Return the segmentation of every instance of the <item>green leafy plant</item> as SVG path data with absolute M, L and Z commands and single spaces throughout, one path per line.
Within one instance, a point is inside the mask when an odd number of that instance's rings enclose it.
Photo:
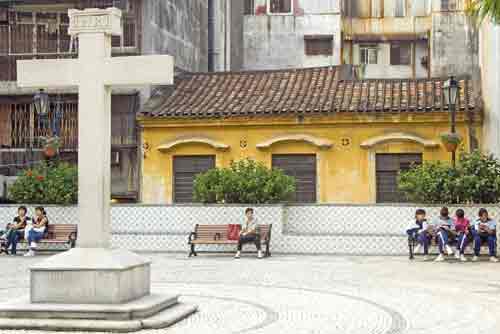
M 272 203 L 284 202 L 291 199 L 295 191 L 295 178 L 285 175 L 280 169 L 270 169 L 260 163 L 250 159 L 246 159 L 236 162 L 232 162 L 229 168 L 215 168 L 197 176 L 194 183 L 194 199 L 199 202 L 208 203 L 245 203 L 249 204 Z
M 457 145 L 461 143 L 462 142 L 462 138 L 459 134 L 455 133 L 442 133 L 440 136 L 442 142 L 445 143 Z
M 454 179 L 458 177 L 457 171 L 445 163 L 439 162 L 425 162 L 421 165 L 412 167 L 411 169 L 405 172 L 401 172 L 398 179 L 398 185 L 400 190 L 404 192 L 408 199 L 413 202 L 426 203 L 457 203 Z
M 456 168 L 451 167 L 450 165 L 442 162 L 427 162 L 419 166 L 415 166 L 405 172 L 400 173 L 398 180 L 399 189 L 404 192 L 409 199 L 414 202 L 425 203 L 446 203 L 450 204 L 465 203 L 491 204 L 500 202 L 500 161 L 493 156 L 484 154 L 478 151 L 461 154 Z
M 60 138 L 56 136 L 50 136 L 46 137 L 40 137 L 40 141 L 43 148 L 50 148 L 55 150 L 59 149 L 60 145 Z
M 77 166 L 62 162 L 54 163 L 43 162 L 31 169 L 27 169 L 19 174 L 17 179 L 9 189 L 9 199 L 18 203 L 33 204 L 60 204 L 65 205 L 77 203 L 77 183 L 78 185 Z
M 500 0 L 471 0 L 468 4 L 466 11 L 468 15 L 477 20 L 477 23 L 482 23 L 486 18 L 490 19 L 493 23 L 498 24 L 500 23 Z

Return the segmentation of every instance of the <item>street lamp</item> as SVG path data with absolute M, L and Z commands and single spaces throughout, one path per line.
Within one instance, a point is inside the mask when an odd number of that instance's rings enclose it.
M 33 101 L 38 121 L 38 127 L 41 132 L 50 128 L 49 121 L 49 95 L 41 88 L 38 93 L 36 93 Z
M 49 95 L 42 89 L 41 88 L 37 94 L 35 94 L 33 102 L 35 107 L 35 110 L 38 115 L 46 115 L 48 112 L 49 99 Z
M 452 76 L 444 83 L 443 87 L 444 99 L 444 103 L 448 104 L 449 109 L 451 117 L 451 133 L 454 134 L 456 133 L 456 106 L 459 92 L 460 88 L 456 79 Z M 452 162 L 454 168 L 456 162 L 455 149 L 452 152 Z

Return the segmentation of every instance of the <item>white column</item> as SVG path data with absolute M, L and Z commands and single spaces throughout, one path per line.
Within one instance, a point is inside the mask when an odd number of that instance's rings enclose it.
M 79 35 L 79 58 L 81 62 L 81 71 L 79 93 L 79 149 L 78 153 L 79 175 L 78 179 L 79 191 L 79 220 L 78 247 L 89 248 L 108 248 L 110 244 L 110 163 L 111 131 L 111 89 L 103 85 L 101 66 L 105 58 L 111 57 L 111 36 L 103 33 L 85 33 Z

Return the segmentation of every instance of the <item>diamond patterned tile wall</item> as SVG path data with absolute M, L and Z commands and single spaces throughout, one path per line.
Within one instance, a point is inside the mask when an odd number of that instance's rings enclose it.
M 326 254 L 360 254 L 389 255 L 406 254 L 407 250 L 406 228 L 411 224 L 417 206 L 413 205 L 308 205 L 286 206 L 255 206 L 256 217 L 261 223 L 273 224 L 271 251 L 281 253 Z M 163 251 L 188 252 L 187 237 L 196 224 L 220 224 L 239 223 L 243 221 L 245 206 L 205 206 L 199 205 L 161 206 L 120 205 L 112 207 L 112 246 L 139 251 Z M 45 206 L 51 223 L 68 224 L 77 223 L 77 207 Z M 2 205 L 0 209 L 1 225 L 10 222 L 16 213 L 17 205 Z M 472 221 L 477 215 L 480 206 L 468 206 L 463 209 Z M 438 215 L 440 206 L 423 206 L 427 211 L 430 218 Z M 500 219 L 500 207 L 489 206 L 488 209 L 492 217 Z M 228 247 L 200 247 L 199 250 L 215 250 L 234 251 L 234 246 Z M 29 215 L 33 214 L 34 206 L 29 206 Z M 458 207 L 452 206 L 449 211 L 454 212 Z M 254 247 L 249 244 L 248 249 Z

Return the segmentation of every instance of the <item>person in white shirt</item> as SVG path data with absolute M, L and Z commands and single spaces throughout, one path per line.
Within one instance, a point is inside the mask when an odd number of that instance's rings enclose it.
M 238 244 L 238 249 L 235 258 L 240 258 L 242 246 L 247 243 L 254 243 L 258 251 L 258 259 L 263 257 L 261 249 L 261 242 L 256 218 L 254 216 L 254 208 L 247 208 L 245 211 L 245 216 L 246 218 L 241 230 L 239 239 Z
M 42 207 L 35 207 L 35 216 L 32 225 L 27 234 L 28 234 L 26 239 L 28 243 L 29 251 L 24 256 L 35 256 L 35 250 L 37 247 L 37 242 L 41 240 L 44 236 L 47 229 L 48 224 L 48 220 L 45 209 Z

